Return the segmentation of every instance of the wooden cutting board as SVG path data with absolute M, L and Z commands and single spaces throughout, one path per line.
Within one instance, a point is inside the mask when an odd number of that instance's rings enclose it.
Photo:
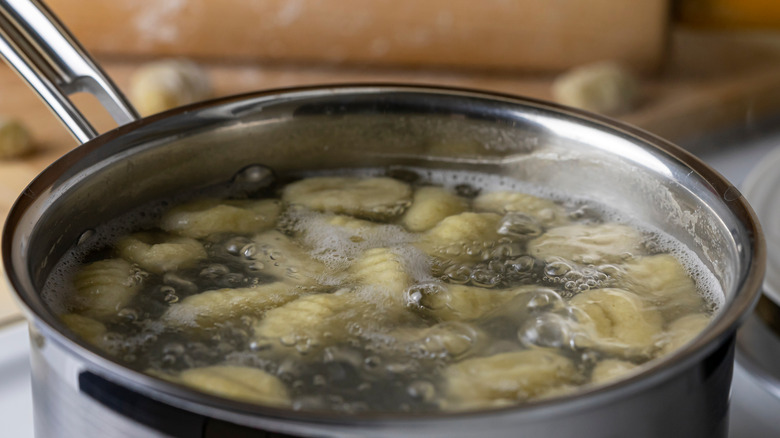
M 728 34 L 677 30 L 673 33 L 668 61 L 659 75 L 644 78 L 642 85 L 643 101 L 636 110 L 618 118 L 673 141 L 686 143 L 717 130 L 738 126 L 750 126 L 752 122 L 780 111 L 780 36 L 773 34 Z M 554 76 L 436 70 L 360 68 L 292 64 L 214 63 L 207 66 L 215 85 L 217 96 L 255 90 L 300 85 L 354 82 L 400 82 L 457 86 L 489 90 L 544 99 L 551 99 L 550 87 Z M 0 64 L 0 115 L 11 115 L 21 119 L 30 127 L 38 150 L 29 156 L 14 160 L 0 161 L 0 218 L 4 218 L 12 203 L 23 189 L 44 167 L 76 145 L 74 141 L 47 108 L 26 86 L 24 82 L 4 66 Z M 121 88 L 127 89 L 131 74 L 140 64 L 139 60 L 101 58 L 102 63 Z M 77 96 L 77 101 L 97 127 L 104 131 L 114 125 L 111 119 L 90 96 Z M 3 291 L 5 282 L 0 284 L 0 318 L 17 312 Z
M 127 56 L 152 55 L 183 56 L 216 59 L 310 62 L 341 64 L 465 67 L 479 69 L 530 70 L 558 70 L 605 59 L 616 60 L 638 70 L 652 70 L 660 65 L 666 48 L 669 12 L 669 0 L 556 0 L 552 2 L 535 0 L 243 0 L 144 0 L 122 1 L 88 0 L 47 0 L 50 7 L 92 53 Z

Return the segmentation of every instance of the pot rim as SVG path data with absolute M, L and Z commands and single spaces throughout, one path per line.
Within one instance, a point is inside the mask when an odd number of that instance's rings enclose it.
M 766 263 L 766 249 L 760 225 L 754 212 L 739 191 L 720 174 L 689 152 L 659 137 L 627 124 L 599 115 L 536 99 L 473 89 L 414 84 L 361 83 L 357 84 L 335 84 L 280 88 L 253 92 L 204 101 L 170 110 L 117 127 L 75 148 L 51 164 L 29 184 L 11 208 L 2 235 L 2 258 L 6 277 L 27 319 L 48 336 L 95 367 L 104 377 L 124 383 L 145 394 L 180 407 L 213 415 L 214 411 L 313 424 L 405 422 L 420 422 L 502 415 L 554 415 L 564 412 L 609 403 L 627 392 L 640 391 L 700 360 L 733 336 L 737 328 L 746 318 L 758 299 Z M 125 136 L 143 127 L 174 116 L 252 99 L 282 100 L 309 97 L 320 94 L 352 94 L 364 95 L 388 93 L 428 93 L 438 95 L 471 97 L 543 109 L 596 125 L 614 135 L 621 135 L 657 149 L 699 175 L 718 193 L 731 195 L 721 199 L 744 226 L 751 237 L 750 262 L 738 283 L 733 299 L 727 302 L 705 332 L 678 351 L 651 362 L 644 370 L 614 383 L 590 388 L 580 388 L 570 395 L 528 402 L 509 407 L 460 412 L 409 414 L 373 412 L 357 414 L 337 415 L 332 412 L 300 411 L 255 405 L 213 396 L 132 370 L 95 351 L 83 341 L 67 335 L 63 332 L 64 325 L 41 303 L 32 299 L 37 293 L 20 275 L 12 262 L 13 238 L 16 226 L 29 206 L 55 179 L 85 156 L 109 142 Z

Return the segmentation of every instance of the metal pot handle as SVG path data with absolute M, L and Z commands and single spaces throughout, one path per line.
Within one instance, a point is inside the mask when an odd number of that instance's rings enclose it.
M 97 132 L 67 96 L 79 92 L 87 92 L 95 96 L 118 124 L 122 125 L 139 119 L 139 115 L 122 93 L 50 10 L 40 0 L 0 0 L 0 53 L 29 84 L 60 119 L 79 142 L 83 143 L 97 136 Z

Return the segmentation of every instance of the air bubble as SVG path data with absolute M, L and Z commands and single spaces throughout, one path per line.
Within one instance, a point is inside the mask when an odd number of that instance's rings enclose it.
M 471 270 L 469 267 L 462 265 L 452 265 L 445 270 L 445 275 L 448 281 L 457 284 L 465 284 L 470 280 L 471 276 Z
M 560 315 L 552 313 L 545 313 L 534 318 L 524 325 L 518 332 L 518 338 L 523 345 L 544 347 L 574 349 L 575 345 L 573 333 L 573 322 Z
M 411 383 L 407 388 L 407 394 L 414 399 L 422 401 L 430 401 L 434 399 L 436 392 L 434 385 L 431 382 L 420 380 Z
M 252 260 L 255 258 L 258 253 L 258 249 L 256 245 L 253 243 L 251 243 L 244 246 L 240 249 L 240 253 L 243 257 L 247 259 Z
M 137 320 L 139 316 L 139 312 L 137 309 L 128 307 L 120 310 L 117 314 L 117 316 L 128 321 L 133 321 Z
M 486 268 L 476 269 L 472 272 L 470 277 L 471 283 L 477 286 L 481 287 L 490 288 L 494 287 L 501 282 L 502 276 Z
M 235 237 L 226 241 L 223 246 L 227 253 L 232 255 L 237 256 L 243 253 L 243 249 L 249 244 L 251 243 L 248 238 L 242 237 Z
M 257 192 L 272 185 L 276 179 L 273 171 L 269 168 L 258 164 L 254 164 L 246 167 L 238 172 L 233 179 L 233 189 L 239 192 L 249 194 Z
M 543 230 L 542 226 L 533 218 L 525 214 L 517 212 L 506 213 L 499 226 L 498 233 L 504 235 L 508 235 L 521 238 L 531 238 L 536 237 L 542 234 Z
M 405 292 L 407 306 L 423 309 L 434 310 L 445 308 L 449 302 L 450 296 L 446 287 L 440 283 L 430 282 L 425 282 L 414 285 L 408 288 Z
M 187 280 L 172 272 L 166 272 L 163 277 L 163 282 L 166 286 L 161 287 L 161 292 L 167 293 L 179 291 L 186 293 L 195 293 L 198 289 L 197 285 L 191 281 Z
M 565 275 L 573 269 L 572 266 L 562 260 L 558 260 L 547 264 L 544 269 L 545 274 L 551 277 L 560 277 Z

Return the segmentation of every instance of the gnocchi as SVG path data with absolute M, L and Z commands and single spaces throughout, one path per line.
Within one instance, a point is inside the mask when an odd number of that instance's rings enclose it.
M 106 326 L 102 323 L 96 320 L 86 316 L 73 313 L 61 315 L 61 319 L 69 329 L 89 343 L 103 350 L 107 350 L 107 344 L 104 338 L 107 332 Z
M 207 199 L 193 202 L 176 207 L 167 212 L 160 220 L 160 227 L 167 231 L 181 236 L 193 238 L 202 238 L 219 233 L 231 233 L 248 234 L 257 233 L 272 228 L 275 224 L 281 211 L 281 204 L 275 200 L 236 200 L 222 201 L 214 199 Z
M 661 314 L 645 300 L 633 293 L 625 290 L 611 288 L 609 289 L 593 289 L 576 295 L 570 300 L 570 304 L 588 316 L 581 322 L 591 336 L 591 340 L 595 342 L 597 347 L 616 354 L 638 354 L 647 355 L 651 354 L 662 332 L 663 320 Z
M 197 261 L 206 258 L 207 254 L 202 244 L 197 240 L 186 237 L 169 236 L 152 233 L 137 233 L 120 239 L 117 243 L 117 250 L 122 257 L 148 271 L 159 274 L 164 272 L 175 271 L 179 269 L 193 266 Z
M 297 298 L 298 294 L 294 287 L 282 282 L 274 283 L 246 288 L 230 288 L 207 291 L 192 295 L 177 303 L 171 305 L 162 317 L 163 322 L 175 327 L 212 327 L 216 324 L 245 315 L 261 315 L 268 310 L 282 305 Z
M 303 349 L 320 346 L 328 342 L 334 342 L 347 332 L 348 316 L 353 305 L 353 300 L 349 293 L 332 293 L 328 294 L 317 294 L 305 296 L 269 311 L 254 325 L 254 337 L 261 342 L 277 343 L 286 346 L 296 346 Z
M 171 380 L 221 397 L 248 402 L 274 406 L 290 406 L 290 397 L 288 391 L 284 383 L 276 377 L 262 370 L 249 367 L 225 365 L 216 365 L 207 367 L 187 369 Z
M 467 204 L 465 200 L 440 187 L 421 187 L 414 192 L 412 204 L 401 218 L 401 222 L 407 230 L 414 232 L 422 232 L 428 230 L 447 217 L 464 212 L 467 208 Z
M 130 303 L 140 290 L 140 278 L 137 272 L 130 263 L 122 259 L 107 259 L 94 262 L 85 266 L 74 276 L 73 283 L 75 290 L 72 305 L 73 310 L 86 316 L 101 320 L 116 316 L 119 311 Z
M 620 262 L 633 255 L 641 255 L 646 254 L 643 245 L 644 238 L 639 231 L 626 225 L 611 223 L 593 225 L 589 224 L 573 224 L 552 228 L 542 235 L 532 240 L 528 244 L 529 253 L 535 257 L 543 259 L 554 257 L 562 257 L 583 264 L 613 263 Z
M 492 356 L 467 359 L 448 367 L 444 372 L 447 398 L 443 403 L 446 410 L 460 410 L 511 405 L 523 400 L 541 395 L 564 384 L 577 381 L 580 377 L 572 361 L 553 351 L 545 349 L 534 349 L 500 354 Z
M 63 306 L 62 322 L 101 352 L 128 366 L 211 394 L 265 405 L 344 412 L 422 410 L 460 411 L 491 408 L 568 395 L 583 386 L 606 384 L 644 369 L 643 364 L 682 347 L 706 327 L 712 313 L 691 275 L 671 253 L 660 253 L 652 234 L 597 216 L 600 209 L 583 204 L 587 219 L 556 202 L 529 194 L 506 191 L 485 192 L 459 184 L 472 179 L 440 178 L 457 186 L 431 186 L 432 181 L 401 173 L 398 178 L 345 176 L 305 178 L 283 186 L 270 181 L 267 192 L 278 196 L 238 200 L 207 198 L 172 207 L 148 228 L 114 240 L 113 246 L 86 254 L 87 260 L 101 260 L 80 266 L 72 277 L 74 289 Z M 246 195 L 243 182 L 235 189 Z
M 343 177 L 313 177 L 289 184 L 285 188 L 282 194 L 282 200 L 288 203 L 300 205 L 319 211 L 324 211 L 370 219 L 378 220 L 396 217 L 403 213 L 410 203 L 412 191 L 408 184 L 387 177 L 367 178 Z
M 0 159 L 8 159 L 20 157 L 28 153 L 32 150 L 32 146 L 31 137 L 26 127 L 20 121 L 13 119 L 8 119 L 0 117 Z
M 262 266 L 258 266 L 261 271 L 279 280 L 294 283 L 304 287 L 312 287 L 318 284 L 318 279 L 325 271 L 325 266 L 313 258 L 305 251 L 293 242 L 290 238 L 278 231 L 272 230 L 257 235 L 252 238 L 254 246 L 246 250 L 250 253 L 245 254 L 259 262 Z
M 624 284 L 623 288 L 632 290 L 644 296 L 652 297 L 665 306 L 686 307 L 692 311 L 705 305 L 704 300 L 696 291 L 696 286 L 694 282 L 677 259 L 669 254 L 661 254 L 651 256 L 639 257 L 622 265 L 623 271 L 619 283 Z
M 483 193 L 474 199 L 474 206 L 475 210 L 503 214 L 511 212 L 519 212 L 530 216 L 545 226 L 562 225 L 568 222 L 566 210 L 561 206 L 550 200 L 537 197 L 526 193 L 503 191 Z
M 463 261 L 480 261 L 483 257 L 483 249 L 491 242 L 497 241 L 500 237 L 498 233 L 501 216 L 493 213 L 481 213 L 465 212 L 460 214 L 450 216 L 443 219 L 432 228 L 425 232 L 421 238 L 419 245 L 425 252 L 434 257 L 450 260 Z
M 633 371 L 637 368 L 637 365 L 631 362 L 617 359 L 606 359 L 598 362 L 591 372 L 590 382 L 593 384 L 603 384 L 624 377 L 629 373 Z
M 130 97 L 136 107 L 142 115 L 150 115 L 183 105 L 204 100 L 212 97 L 212 86 L 209 76 L 200 66 L 193 62 L 185 59 L 168 59 L 145 64 L 132 75 L 130 85 Z

